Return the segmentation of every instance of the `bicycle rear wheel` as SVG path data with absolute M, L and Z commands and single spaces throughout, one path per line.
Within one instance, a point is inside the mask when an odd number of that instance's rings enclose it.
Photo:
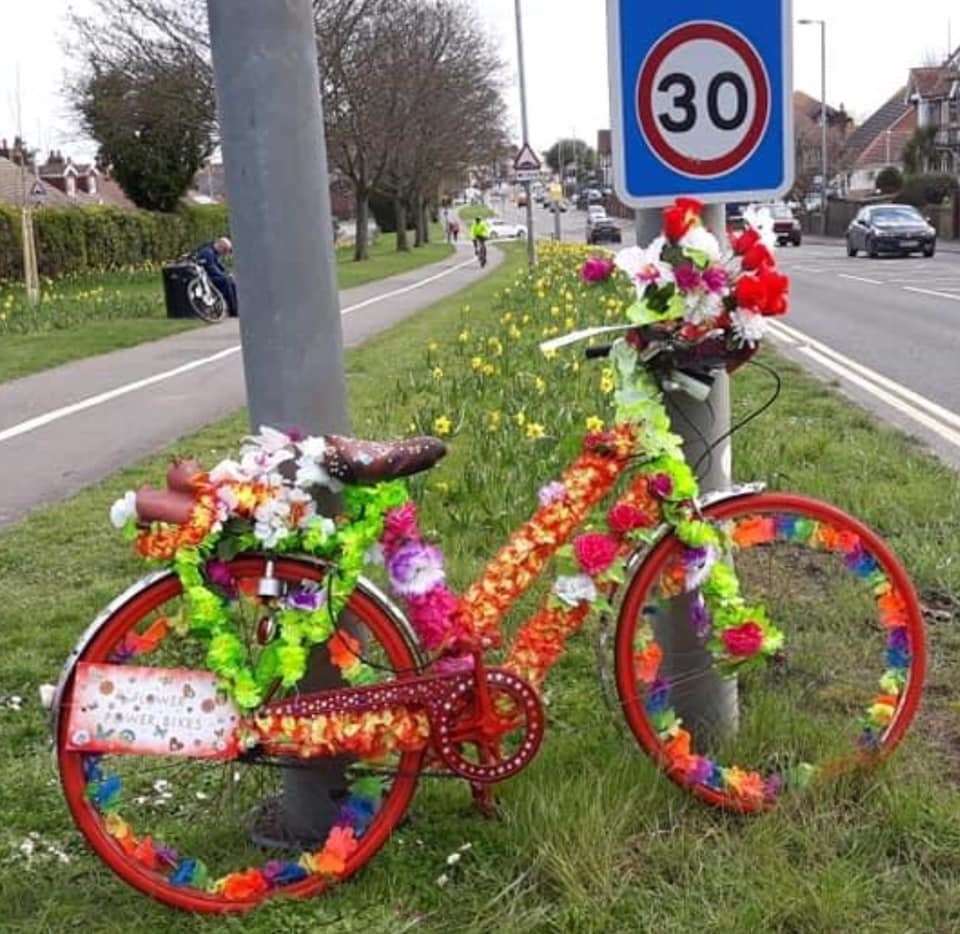
M 285 829 L 284 796 L 292 770 L 310 766 L 294 757 L 269 761 L 252 758 L 227 761 L 136 755 L 89 754 L 67 748 L 75 678 L 65 688 L 60 708 L 57 751 L 63 791 L 75 822 L 96 854 L 129 885 L 171 906 L 195 912 L 218 913 L 247 911 L 274 895 L 307 898 L 354 874 L 377 853 L 403 816 L 413 796 L 422 759 L 422 743 L 413 742 L 376 760 L 346 755 L 320 761 L 328 770 L 334 762 L 333 778 L 321 783 L 332 800 L 317 803 L 330 819 L 306 837 Z M 179 580 L 172 574 L 159 578 L 114 609 L 79 655 L 78 661 L 141 668 L 204 670 L 205 644 L 177 631 L 183 596 Z M 408 637 L 375 598 L 359 589 L 351 597 L 343 619 L 350 619 L 349 628 L 317 649 L 311 666 L 333 662 L 336 651 L 364 659 L 379 682 L 413 675 L 417 657 Z M 216 579 L 236 596 L 232 605 L 254 658 L 269 634 L 273 609 L 255 594 L 267 560 L 261 556 L 236 559 Z M 291 591 L 321 583 L 324 568 L 304 560 L 278 559 L 274 574 Z M 411 723 L 423 730 L 426 715 L 411 714 Z
M 704 516 L 729 533 L 732 556 L 747 607 L 765 606 L 773 623 L 785 633 L 784 651 L 774 662 L 737 674 L 738 723 L 735 731 L 699 730 L 681 720 L 675 699 L 698 680 L 719 674 L 711 652 L 699 649 L 684 658 L 670 657 L 656 631 L 664 622 L 697 627 L 701 646 L 710 639 L 712 622 L 689 583 L 702 556 L 687 549 L 671 534 L 651 551 L 627 585 L 620 605 L 616 638 L 616 685 L 627 721 L 640 745 L 674 781 L 712 805 L 743 812 L 770 808 L 784 792 L 882 760 L 899 744 L 916 713 L 922 691 L 926 655 L 921 609 L 909 576 L 888 546 L 871 529 L 832 506 L 788 493 L 739 497 L 707 508 Z M 673 670 L 672 681 L 661 674 Z

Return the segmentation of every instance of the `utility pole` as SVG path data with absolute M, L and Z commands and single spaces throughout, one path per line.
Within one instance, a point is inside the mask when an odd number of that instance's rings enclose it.
M 251 425 L 321 434 L 348 430 L 340 311 L 333 254 L 330 196 L 312 0 L 207 0 L 212 54 L 240 301 L 240 327 Z M 335 797 L 346 786 L 341 760 L 317 761 L 306 768 L 284 769 L 282 798 L 262 803 L 253 838 L 265 845 L 294 847 L 324 839 L 338 807 Z M 340 684 L 324 654 L 315 652 L 300 690 L 316 690 Z
M 529 144 L 529 130 L 526 91 L 521 7 L 520 0 L 515 0 L 516 31 L 517 37 L 522 129 L 524 146 Z M 523 182 L 526 195 L 527 239 L 528 262 L 531 267 L 536 265 L 536 251 L 534 231 L 534 216 L 530 182 Z
M 827 192 L 828 182 L 827 178 L 828 166 L 827 119 L 826 62 L 826 21 L 822 19 L 802 19 L 798 22 L 803 25 L 819 25 L 821 34 L 821 179 L 821 233 L 826 237 L 828 230 L 828 221 L 827 214 L 828 196 Z
M 19 62 L 16 69 L 16 109 L 17 135 L 20 145 L 19 163 L 20 177 L 21 230 L 25 293 L 28 304 L 34 306 L 38 304 L 40 299 L 39 281 L 35 234 L 33 222 L 33 206 L 27 195 L 27 160 L 29 156 L 23 135 L 22 124 L 22 105 L 20 67 Z
M 665 652 L 662 674 L 671 684 L 671 700 L 683 721 L 692 727 L 694 734 L 706 738 L 711 743 L 736 731 L 738 723 L 738 684 L 735 678 L 723 679 L 715 673 L 712 656 L 700 643 L 690 622 L 690 598 L 682 596 L 672 600 L 668 612 L 659 614 L 654 627 L 657 640 Z M 685 458 L 692 467 L 717 440 L 728 434 L 731 423 L 730 377 L 720 370 L 708 401 L 700 403 L 683 394 L 665 394 L 673 430 L 682 437 Z M 732 445 L 728 437 L 712 451 L 699 475 L 701 495 L 732 487 Z M 662 214 L 659 208 L 636 210 L 637 245 L 644 247 L 662 233 Z M 704 224 L 723 243 L 726 238 L 726 205 L 707 205 L 703 216 Z

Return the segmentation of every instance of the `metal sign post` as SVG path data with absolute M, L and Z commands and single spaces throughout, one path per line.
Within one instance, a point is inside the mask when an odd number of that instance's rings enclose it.
M 522 130 L 523 134 L 523 147 L 521 155 L 526 151 L 531 151 L 529 145 L 529 131 L 527 109 L 526 88 L 522 26 L 522 18 L 520 0 L 515 0 L 516 33 L 517 37 L 519 81 L 520 85 Z M 528 262 L 531 267 L 536 264 L 536 252 L 534 230 L 534 219 L 531 188 L 529 180 L 524 185 L 526 194 L 527 240 Z M 539 169 L 539 162 L 534 154 L 537 169 Z
M 680 0 L 658 7 L 626 0 L 607 0 L 608 16 L 614 182 L 621 201 L 636 208 L 637 243 L 644 246 L 661 234 L 661 207 L 679 196 L 693 196 L 709 204 L 703 222 L 721 240 L 726 237 L 724 201 L 770 200 L 786 193 L 793 185 L 792 68 L 792 0 L 748 4 L 734 0 Z M 689 599 L 680 597 L 656 624 L 657 638 L 665 653 L 663 675 L 672 683 L 671 700 L 681 717 L 702 735 L 716 737 L 736 731 L 738 716 L 738 686 L 735 679 L 721 679 L 712 672 L 712 659 L 689 625 Z M 683 437 L 685 457 L 692 464 L 730 430 L 729 379 L 721 372 L 708 405 L 679 396 L 666 399 L 675 428 Z M 702 493 L 730 487 L 733 458 L 728 440 L 714 449 L 700 483 Z

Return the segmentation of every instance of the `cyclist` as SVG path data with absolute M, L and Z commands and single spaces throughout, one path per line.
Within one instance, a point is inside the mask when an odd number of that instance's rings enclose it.
M 222 258 L 232 253 L 232 242 L 226 237 L 221 237 L 216 240 L 202 245 L 194 250 L 192 254 L 195 261 L 205 269 L 212 284 L 223 296 L 227 303 L 229 315 L 233 317 L 238 317 L 238 306 L 236 285 L 234 279 L 223 265 Z
M 485 267 L 487 258 L 486 242 L 490 236 L 490 230 L 483 218 L 477 217 L 471 227 L 470 233 L 474 246 L 475 252 L 480 261 L 481 267 Z

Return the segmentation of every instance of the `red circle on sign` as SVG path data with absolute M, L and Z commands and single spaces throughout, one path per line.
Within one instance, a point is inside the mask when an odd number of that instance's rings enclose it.
M 757 52 L 745 37 L 726 26 L 713 22 L 696 22 L 682 25 L 662 37 L 649 53 L 640 71 L 636 92 L 637 118 L 648 145 L 668 168 L 696 178 L 711 178 L 726 174 L 738 167 L 754 152 L 762 139 L 769 119 L 771 94 L 766 69 Z M 697 159 L 680 152 L 671 145 L 661 131 L 653 111 L 654 79 L 661 65 L 668 55 L 680 46 L 693 40 L 711 40 L 727 46 L 739 56 L 747 68 L 754 86 L 756 101 L 755 113 L 747 133 L 737 146 L 724 155 L 710 159 Z

